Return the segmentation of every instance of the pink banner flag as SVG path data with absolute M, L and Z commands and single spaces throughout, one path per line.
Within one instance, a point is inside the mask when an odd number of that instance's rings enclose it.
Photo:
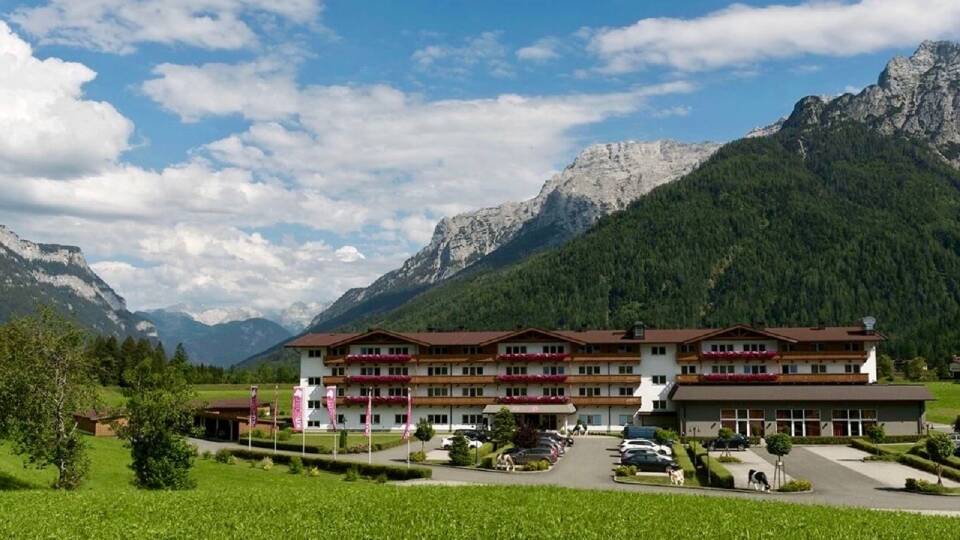
M 406 420 L 404 429 L 402 437 L 403 440 L 408 440 L 411 435 L 412 409 L 412 392 L 409 387 L 407 390 L 407 403 Z
M 364 435 L 370 438 L 372 429 L 372 389 L 370 389 L 368 393 L 368 398 L 367 402 L 365 419 L 364 430 Z
M 334 431 L 337 430 L 337 424 L 336 420 L 337 416 L 336 411 L 336 386 L 326 386 L 326 405 L 330 423 Z
M 250 399 L 249 424 L 251 428 L 257 426 L 258 408 L 258 395 L 257 397 L 258 387 L 256 386 L 251 386 L 250 391 Z
M 303 387 L 294 387 L 293 393 L 292 410 L 293 431 L 299 432 L 303 430 L 303 411 L 302 407 Z

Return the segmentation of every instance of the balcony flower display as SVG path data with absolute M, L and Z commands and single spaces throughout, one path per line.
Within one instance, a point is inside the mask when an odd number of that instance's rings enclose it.
M 567 379 L 567 375 L 561 374 L 556 375 L 546 374 L 531 374 L 529 375 L 520 374 L 516 375 L 496 375 L 496 382 L 515 382 L 538 383 L 562 383 Z
M 568 403 L 569 398 L 565 396 L 504 396 L 497 398 L 497 402 L 503 404 L 563 404 Z
M 501 354 L 497 356 L 497 360 L 501 361 L 516 362 L 557 362 L 566 360 L 571 356 L 567 353 L 518 353 L 514 354 Z
M 345 361 L 348 363 L 394 363 L 409 362 L 413 357 L 408 354 L 352 354 L 346 356 Z
M 742 374 L 733 373 L 729 374 L 712 373 L 703 375 L 703 380 L 710 382 L 773 382 L 778 380 L 778 375 L 774 373 Z
M 389 404 L 400 405 L 405 405 L 407 402 L 407 396 L 374 396 L 371 402 L 375 405 Z M 344 399 L 347 404 L 367 404 L 367 396 L 346 396 Z
M 345 382 L 348 383 L 408 383 L 412 378 L 408 375 L 360 375 L 356 376 L 353 375 L 345 377 Z
M 767 359 L 772 359 L 777 355 L 776 351 L 706 351 L 701 354 L 704 359 L 718 360 L 737 359 L 743 359 L 747 360 L 752 359 L 762 360 Z

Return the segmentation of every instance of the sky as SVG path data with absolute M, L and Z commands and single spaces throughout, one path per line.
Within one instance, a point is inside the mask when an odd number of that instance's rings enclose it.
M 891 56 L 910 54 L 924 39 L 958 39 L 960 3 L 953 0 L 867 0 L 802 2 L 536 1 L 521 2 L 304 0 L 0 0 L 0 221 L 28 240 L 81 246 L 94 269 L 138 310 L 181 305 L 193 311 L 216 309 L 271 315 L 299 301 L 316 310 L 352 287 L 364 286 L 426 245 L 440 217 L 534 196 L 542 184 L 590 144 L 627 140 L 729 141 L 788 114 L 799 97 L 856 92 L 874 82 Z

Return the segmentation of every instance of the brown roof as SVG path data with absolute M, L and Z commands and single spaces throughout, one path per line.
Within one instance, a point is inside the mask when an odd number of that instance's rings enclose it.
M 678 401 L 928 401 L 935 400 L 925 385 L 884 385 L 880 384 L 856 385 L 751 385 L 678 385 L 672 391 L 671 399 Z
M 89 410 L 87 411 L 74 413 L 74 418 L 86 418 L 92 421 L 109 420 L 121 418 L 125 417 L 125 413 L 120 410 L 107 410 L 105 411 Z
M 199 400 L 194 403 L 197 405 L 203 405 L 205 410 L 240 409 L 248 409 L 250 405 L 250 398 L 230 398 L 228 399 L 222 399 L 212 400 L 204 402 Z
M 847 326 L 845 327 L 800 327 L 766 328 L 769 332 L 786 336 L 798 341 L 803 342 L 838 341 L 882 341 L 886 339 L 880 332 L 867 333 L 859 326 Z

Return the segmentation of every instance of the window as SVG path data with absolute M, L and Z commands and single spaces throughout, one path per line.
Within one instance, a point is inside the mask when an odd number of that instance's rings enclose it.
M 602 424 L 601 415 L 597 414 L 598 415 L 579 415 L 578 420 L 583 424 L 590 426 L 598 426 Z
M 527 347 L 524 345 L 511 345 L 511 346 L 505 346 L 506 354 L 523 354 L 527 353 Z
M 588 354 L 593 354 L 601 352 L 601 346 L 597 345 L 585 345 L 580 348 L 581 352 Z
M 307 382 L 308 380 L 308 386 L 318 386 L 322 384 L 321 379 L 321 377 L 308 377 Z
M 653 411 L 654 410 L 665 410 L 667 407 L 667 401 L 665 400 L 652 400 Z
M 347 354 L 347 348 L 345 347 L 339 347 L 331 349 L 330 350 L 330 355 L 335 356 L 343 356 Z
M 734 432 L 747 436 L 763 436 L 764 432 L 764 410 L 730 409 L 721 409 L 721 427 L 731 428 Z
M 710 347 L 711 352 L 726 352 L 733 351 L 733 344 L 711 344 Z
M 345 375 L 345 368 L 341 366 L 342 367 L 331 367 L 331 376 L 337 377 L 341 377 Z
M 633 366 L 631 365 L 622 365 L 618 366 L 618 374 L 624 375 L 627 374 L 633 374 Z
M 563 375 L 565 372 L 565 366 L 544 366 L 542 370 L 544 375 Z
M 399 376 L 403 376 L 408 375 L 408 367 L 388 367 L 388 375 Z
M 782 367 L 782 374 L 798 374 L 798 366 L 795 364 L 783 364 Z
M 767 365 L 743 365 L 743 374 L 760 374 L 767 373 Z
M 428 376 L 445 376 L 449 375 L 449 368 L 446 366 L 437 366 L 435 367 L 428 367 Z
M 360 375 L 365 376 L 377 376 L 381 374 L 381 368 L 377 367 L 360 367 Z
M 795 349 L 795 345 L 791 343 L 788 343 L 784 344 L 784 350 L 787 352 L 793 352 Z
M 587 365 L 585 366 L 578 366 L 578 373 L 581 375 L 600 375 L 600 365 Z
M 345 414 L 337 414 L 336 421 L 338 425 L 342 425 L 346 424 Z
M 338 387 L 337 390 L 337 396 L 340 397 L 344 397 L 345 395 L 345 388 L 342 387 Z
M 833 410 L 832 417 L 833 435 L 837 437 L 859 437 L 864 435 L 868 427 L 877 424 L 877 418 L 876 410 L 864 409 L 851 409 L 847 410 Z
M 448 348 L 446 347 L 430 347 L 429 350 L 429 354 L 434 355 L 447 355 L 448 353 Z
M 395 397 L 402 397 L 407 396 L 408 392 L 407 388 L 392 387 L 388 389 L 388 396 Z
M 449 387 L 427 387 L 427 395 L 430 397 L 449 397 Z
M 318 409 L 323 408 L 323 405 L 322 400 L 308 400 L 307 404 L 307 408 L 310 409 Z
M 527 387 L 507 387 L 506 390 L 506 397 L 516 397 L 527 396 Z
M 711 365 L 711 373 L 716 374 L 731 374 L 735 373 L 735 365 Z
M 844 369 L 845 373 L 851 374 L 860 373 L 861 366 L 858 364 L 845 364 Z
M 506 371 L 506 375 L 527 375 L 527 366 L 507 366 Z
M 405 424 L 407 421 L 407 416 L 406 412 L 401 414 L 395 414 L 394 424 Z
M 557 354 L 561 354 L 565 352 L 565 345 L 544 345 L 542 348 L 542 352 L 545 353 Z
M 658 345 L 659 346 L 654 346 L 650 347 L 651 355 L 660 356 L 666 355 L 666 346 Z
M 462 387 L 462 397 L 483 397 L 484 391 L 483 387 Z
M 766 344 L 762 343 L 746 343 L 742 345 L 744 351 L 757 352 L 762 352 L 766 351 Z
M 382 353 L 380 347 L 361 347 L 361 354 L 366 355 L 378 355 Z
M 409 355 L 409 347 L 405 346 L 399 346 L 397 347 L 389 347 L 388 350 L 389 354 L 394 355 Z
M 821 435 L 819 410 L 789 409 L 791 410 L 776 410 L 776 417 L 777 433 L 786 433 L 794 437 L 815 437 Z
M 562 387 L 544 387 L 542 393 L 543 396 L 547 396 L 560 397 L 565 395 L 565 389 Z
M 657 385 L 664 385 L 667 383 L 667 379 L 666 375 L 653 375 L 652 378 L 652 384 Z
M 824 364 L 814 364 L 810 366 L 812 374 L 823 374 L 827 373 L 827 366 Z
M 380 423 L 380 414 L 373 414 L 372 417 L 372 424 L 379 425 Z M 360 417 L 360 423 L 362 424 L 366 424 L 366 414 L 361 414 Z
M 363 387 L 361 388 L 360 389 L 360 395 L 362 396 L 366 396 L 370 393 L 369 392 L 371 389 Z M 379 388 L 373 388 L 372 391 L 372 396 L 377 397 L 381 396 L 381 389 Z
M 634 352 L 634 347 L 633 345 L 629 345 L 621 344 L 622 345 L 618 345 L 618 352 L 621 353 L 630 353 Z
M 477 355 L 481 354 L 481 348 L 477 346 L 467 346 L 463 347 L 463 354 L 472 355 Z
M 624 425 L 625 426 L 633 422 L 633 416 L 628 414 L 620 414 L 618 417 L 618 421 L 620 425 Z
M 630 387 L 619 387 L 618 390 L 618 395 L 621 396 L 633 396 L 634 392 L 634 388 Z
M 427 417 L 428 422 L 432 424 L 448 424 L 448 416 L 445 414 L 428 414 Z
M 814 343 L 813 346 L 813 350 L 817 352 L 822 352 L 826 350 L 825 345 L 822 343 Z
M 856 352 L 862 350 L 862 344 L 858 342 L 849 342 L 844 344 L 844 350 L 848 352 Z
M 484 367 L 469 366 L 471 367 L 462 367 L 462 375 L 473 376 L 482 376 L 484 373 Z
M 462 414 L 462 424 L 467 425 L 482 426 L 487 424 L 487 419 L 483 415 L 479 414 Z
M 689 353 L 694 352 L 694 346 L 691 344 L 681 344 L 680 347 L 680 352 L 683 353 Z
M 322 356 L 322 351 L 318 349 L 311 349 L 307 351 L 308 353 L 308 358 L 321 358 Z
M 579 396 L 589 397 L 596 396 L 600 396 L 600 387 L 580 387 L 578 391 L 579 391 Z
M 307 427 L 320 427 L 321 425 L 321 421 L 317 420 L 308 420 L 307 423 Z
M 695 365 L 682 365 L 681 368 L 681 374 L 685 375 L 689 375 L 696 374 L 697 372 L 697 366 Z

